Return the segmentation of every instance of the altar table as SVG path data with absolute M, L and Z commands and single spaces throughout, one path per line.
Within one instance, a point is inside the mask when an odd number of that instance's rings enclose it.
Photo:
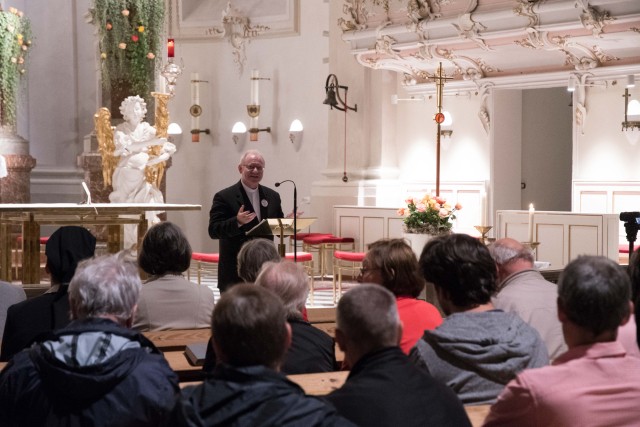
M 117 203 L 74 204 L 70 203 L 51 204 L 47 203 L 35 204 L 0 204 L 0 280 L 11 281 L 11 226 L 17 225 L 21 226 L 23 241 L 22 284 L 40 284 L 40 261 L 39 248 L 40 224 L 61 225 L 106 225 L 108 237 L 107 248 L 110 253 L 118 252 L 121 248 L 122 228 L 124 224 L 137 224 L 138 245 L 149 227 L 144 212 L 151 211 L 183 211 L 200 210 L 202 205 L 186 204 Z

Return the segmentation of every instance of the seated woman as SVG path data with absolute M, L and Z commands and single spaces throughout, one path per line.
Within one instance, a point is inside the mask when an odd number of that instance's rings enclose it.
M 369 249 L 363 261 L 363 267 L 358 278 L 358 282 L 379 284 L 391 291 L 396 297 L 399 315 L 403 325 L 403 330 L 400 347 L 408 355 L 410 350 L 423 335 L 425 330 L 433 330 L 442 323 L 442 317 L 436 307 L 426 301 L 418 300 L 417 297 L 425 286 L 425 282 L 420 273 L 416 257 L 410 246 L 402 239 L 381 239 L 369 245 Z
M 287 313 L 287 319 L 292 331 L 292 340 L 291 345 L 285 356 L 284 362 L 281 367 L 281 371 L 287 375 L 320 372 L 330 372 L 337 369 L 337 364 L 335 356 L 335 344 L 333 338 L 323 331 L 313 326 L 308 322 L 304 320 L 303 314 L 309 290 L 308 277 L 302 266 L 286 260 L 279 262 L 268 262 L 264 264 L 255 282 L 256 285 L 266 288 L 278 295 L 283 302 Z
M 152 331 L 174 329 L 210 328 L 214 299 L 213 293 L 208 287 L 198 285 L 185 279 L 182 274 L 189 268 L 192 252 L 189 242 L 179 227 L 170 222 L 162 222 L 151 227 L 144 237 L 138 257 L 138 266 L 150 276 L 143 284 L 134 324 L 134 328 L 141 331 Z

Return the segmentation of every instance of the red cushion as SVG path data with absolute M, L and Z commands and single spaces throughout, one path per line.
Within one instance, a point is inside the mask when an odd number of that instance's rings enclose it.
M 219 261 L 219 254 L 217 253 L 194 253 L 196 252 L 192 253 L 192 259 L 195 260 L 205 262 L 214 263 L 218 263 Z
M 304 243 L 309 244 L 317 245 L 327 243 L 353 243 L 355 239 L 347 237 L 341 237 L 330 235 L 321 235 L 317 236 L 309 236 L 303 239 Z
M 44 236 L 39 238 L 39 243 L 42 244 L 46 244 L 49 238 L 48 236 Z M 23 238 L 20 234 L 16 239 L 18 244 L 21 244 L 23 239 Z
M 332 234 L 328 233 L 297 233 L 295 237 L 295 240 L 302 240 L 307 237 L 316 236 L 329 236 Z M 292 234 L 289 238 L 294 239 L 294 237 Z
M 629 247 L 628 243 L 626 244 L 620 244 L 619 247 L 619 253 L 629 254 Z M 640 245 L 634 245 L 634 251 L 638 250 L 639 247 L 640 249 Z
M 305 262 L 312 261 L 313 257 L 311 253 L 307 252 L 297 252 L 297 262 Z M 294 259 L 294 254 L 293 252 L 289 252 L 285 254 L 285 258 L 288 260 L 293 261 Z
M 366 254 L 363 252 L 359 252 L 341 251 L 337 250 L 333 252 L 335 258 L 347 261 L 356 262 L 362 262 Z

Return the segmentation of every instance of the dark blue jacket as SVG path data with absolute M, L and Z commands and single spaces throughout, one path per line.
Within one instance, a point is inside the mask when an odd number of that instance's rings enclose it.
M 16 354 L 0 375 L 0 426 L 6 427 L 21 426 L 90 426 L 94 427 L 107 426 L 159 426 L 166 420 L 179 395 L 177 377 L 168 365 L 161 353 L 143 336 L 135 331 L 121 327 L 107 319 L 89 319 L 82 321 L 74 321 L 65 328 L 52 333 L 51 338 Z

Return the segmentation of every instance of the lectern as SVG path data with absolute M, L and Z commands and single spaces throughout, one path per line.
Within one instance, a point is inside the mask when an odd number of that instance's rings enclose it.
M 294 235 L 301 230 L 310 226 L 318 218 L 296 218 L 296 228 L 294 228 L 294 218 L 270 218 L 268 219 L 264 219 L 257 225 L 247 232 L 246 235 L 253 237 L 263 237 L 272 236 L 279 237 L 278 250 L 281 257 L 285 257 L 286 251 L 286 246 L 284 242 L 284 237 Z M 294 246 L 294 254 L 296 250 L 296 246 Z

